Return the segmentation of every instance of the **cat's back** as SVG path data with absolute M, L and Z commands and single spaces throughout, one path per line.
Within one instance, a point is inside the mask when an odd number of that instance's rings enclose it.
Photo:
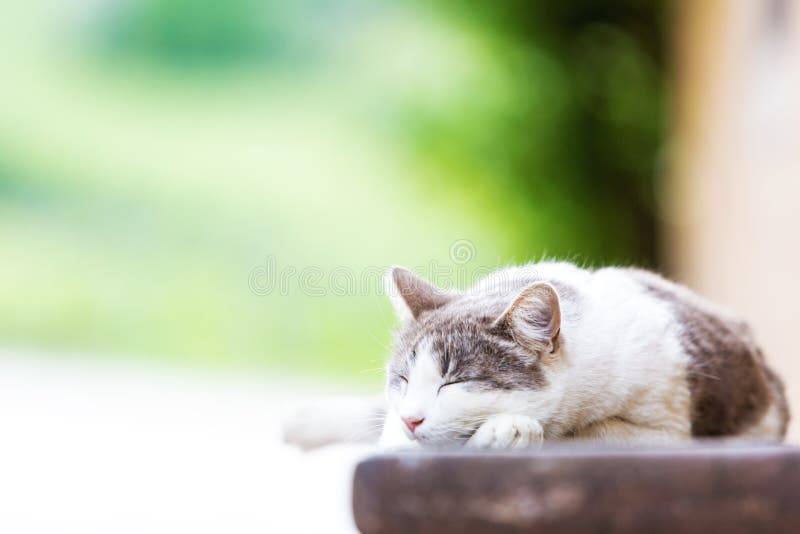
M 500 294 L 513 298 L 517 292 L 537 281 L 544 281 L 553 284 L 562 297 L 568 297 L 570 293 L 585 292 L 593 272 L 567 262 L 546 261 L 519 266 L 508 267 L 495 271 L 479 280 L 466 293 L 476 297 L 487 297 Z
M 732 312 L 657 274 L 641 269 L 612 267 L 595 270 L 584 269 L 567 262 L 544 262 L 499 270 L 477 283 L 469 292 L 480 302 L 492 295 L 507 300 L 529 284 L 538 281 L 546 281 L 554 285 L 561 298 L 565 319 L 578 339 L 573 340 L 573 346 L 582 344 L 624 347 L 638 358 L 666 358 L 662 366 L 666 371 L 676 364 L 684 370 L 690 398 L 691 434 L 696 437 L 740 436 L 764 439 L 782 439 L 786 431 L 789 415 L 782 382 L 768 366 L 749 326 Z
M 782 382 L 768 366 L 748 324 L 728 310 L 698 295 L 684 286 L 671 282 L 652 272 L 629 268 L 617 270 L 637 285 L 645 296 L 669 311 L 674 321 L 673 333 L 688 357 L 687 380 L 691 397 L 691 418 L 692 434 L 697 437 L 744 436 L 769 439 L 782 439 L 786 432 L 789 415 Z

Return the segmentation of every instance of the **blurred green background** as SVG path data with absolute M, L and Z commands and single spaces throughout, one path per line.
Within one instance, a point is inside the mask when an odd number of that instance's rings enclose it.
M 392 2 L 376 0 L 139 0 L 5 0 L 0 33 L 0 344 L 69 352 L 135 356 L 199 364 L 241 366 L 379 381 L 381 375 L 364 371 L 382 366 L 394 318 L 373 274 L 394 263 L 410 266 L 460 285 L 484 270 L 552 255 L 586 264 L 615 263 L 657 264 L 656 211 L 660 155 L 665 135 L 666 100 L 663 4 L 630 0 L 551 2 Z M 283 275 L 287 281 L 269 291 L 269 278 Z

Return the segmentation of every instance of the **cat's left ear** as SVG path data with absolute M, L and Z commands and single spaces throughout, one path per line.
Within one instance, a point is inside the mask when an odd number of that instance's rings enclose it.
M 392 267 L 386 274 L 387 291 L 398 316 L 403 322 L 416 319 L 424 312 L 433 310 L 443 306 L 452 300 L 455 295 L 439 288 L 409 270 L 399 267 Z
M 546 282 L 537 282 L 525 288 L 514 301 L 494 322 L 493 327 L 511 336 L 516 342 L 534 352 L 549 354 L 558 350 L 561 319 L 559 297 L 554 287 Z

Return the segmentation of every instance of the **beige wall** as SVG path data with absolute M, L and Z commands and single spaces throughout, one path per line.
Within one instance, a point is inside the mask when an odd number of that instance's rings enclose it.
M 782 1 L 681 0 L 675 16 L 675 45 L 676 101 L 672 169 L 666 187 L 664 217 L 668 267 L 674 276 L 710 297 L 733 308 L 751 321 L 770 361 L 786 380 L 796 421 L 790 428 L 790 440 L 800 443 L 800 303 L 800 2 Z

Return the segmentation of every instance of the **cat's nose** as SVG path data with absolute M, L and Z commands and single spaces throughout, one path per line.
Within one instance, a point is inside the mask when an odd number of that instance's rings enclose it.
M 411 418 L 404 418 L 402 419 L 405 424 L 412 433 L 414 432 L 416 428 L 422 424 L 425 418 Z

